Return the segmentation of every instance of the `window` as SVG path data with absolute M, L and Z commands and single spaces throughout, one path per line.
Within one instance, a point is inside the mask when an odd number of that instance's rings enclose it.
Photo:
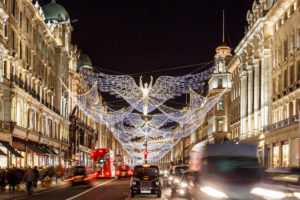
M 222 99 L 220 100 L 219 101 L 217 105 L 217 110 L 223 110 L 223 100 Z
M 294 65 L 290 66 L 290 84 L 291 86 L 294 82 L 294 66 L 292 66 Z
M 15 14 L 16 8 L 16 0 L 12 0 L 12 13 L 14 17 L 16 13 Z
M 286 60 L 288 55 L 288 43 L 287 38 L 284 42 L 284 60 Z
M 282 50 L 280 45 L 278 48 L 278 64 L 281 64 L 282 60 Z
M 298 28 L 298 29 L 297 33 L 298 31 L 297 38 L 297 47 L 300 48 L 300 28 Z
M 11 42 L 12 46 L 12 49 L 15 50 L 15 34 L 13 30 L 12 30 L 11 34 L 12 40 L 12 44 Z
M 284 83 L 284 89 L 286 89 L 288 85 L 288 74 L 286 69 L 284 72 L 284 81 L 283 79 Z
M 28 18 L 26 18 L 26 31 L 28 35 L 29 33 L 30 27 L 30 23 Z
M 3 76 L 6 77 L 7 75 L 7 61 L 4 61 L 3 64 Z
M 23 24 L 23 22 L 22 24 L 23 18 L 23 13 L 21 11 L 19 17 L 20 23 L 19 21 L 20 27 L 21 29 Z
M 223 128 L 224 124 L 223 123 L 223 119 L 219 120 L 217 122 L 217 131 L 219 132 L 223 132 Z
M 293 33 L 290 37 L 290 53 L 292 56 L 294 49 L 294 42 L 295 44 L 294 39 L 294 35 Z
M 220 78 L 218 80 L 218 88 L 222 88 L 223 84 L 223 80 L 224 79 Z
M 22 42 L 20 42 L 19 53 L 20 59 L 24 58 L 23 57 L 23 56 L 22 53 L 23 55 L 22 46 Z
M 300 59 L 297 63 L 297 81 L 299 81 L 300 79 Z
M 283 75 L 279 74 L 278 79 L 278 91 L 280 92 L 282 89 L 282 76 Z
M 52 137 L 52 120 L 50 119 L 48 119 L 48 136 L 51 137 Z

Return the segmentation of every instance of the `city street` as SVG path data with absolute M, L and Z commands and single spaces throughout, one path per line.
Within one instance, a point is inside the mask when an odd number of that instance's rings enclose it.
M 131 198 L 129 194 L 129 179 L 123 179 L 119 180 L 115 179 L 101 179 L 92 183 L 92 186 L 90 187 L 83 185 L 73 187 L 69 185 L 67 185 L 36 194 L 30 197 L 21 197 L 16 200 L 31 200 L 36 199 L 51 200 L 55 199 L 56 200 L 87 200 L 85 199 L 92 200 L 102 199 L 113 200 L 128 200 L 132 199 L 139 200 L 158 199 L 156 196 L 148 196 L 142 195 Z M 171 198 L 170 192 L 170 188 L 164 188 L 162 196 L 160 199 L 165 200 L 169 199 L 176 200 L 184 200 L 181 198 Z

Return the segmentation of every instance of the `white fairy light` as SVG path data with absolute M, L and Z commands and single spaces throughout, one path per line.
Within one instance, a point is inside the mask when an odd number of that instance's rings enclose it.
M 174 145 L 178 143 L 179 139 L 187 136 L 194 132 L 201 124 L 207 114 L 215 105 L 226 91 L 226 90 L 211 98 L 203 97 L 193 91 L 203 85 L 203 81 L 207 79 L 212 69 L 206 71 L 198 74 L 177 77 L 165 76 L 159 77 L 153 86 L 153 77 L 151 76 L 150 83 L 142 83 L 142 77 L 140 77 L 139 88 L 132 77 L 124 75 L 109 75 L 101 73 L 94 73 L 83 69 L 79 67 L 81 74 L 88 82 L 93 84 L 92 88 L 84 94 L 78 95 L 74 94 L 65 86 L 71 98 L 82 111 L 86 115 L 93 120 L 107 126 L 131 157 L 136 161 L 142 160 L 145 147 L 145 142 L 147 139 L 148 161 L 156 161 L 160 159 L 170 151 Z M 113 95 L 124 98 L 130 105 L 129 107 L 116 110 L 102 104 L 98 90 L 104 92 L 108 92 Z M 185 108 L 180 110 L 166 106 L 164 102 L 184 93 L 190 93 L 190 104 Z M 149 115 L 149 113 L 156 109 L 161 112 L 157 114 Z M 134 109 L 141 113 L 133 113 Z

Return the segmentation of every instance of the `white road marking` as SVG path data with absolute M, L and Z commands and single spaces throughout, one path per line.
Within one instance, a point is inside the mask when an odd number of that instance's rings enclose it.
M 72 197 L 65 199 L 68 200 L 72 200 L 90 191 L 96 188 L 106 184 L 110 182 L 115 180 L 116 179 L 111 179 L 113 180 L 110 180 L 95 186 L 87 190 Z

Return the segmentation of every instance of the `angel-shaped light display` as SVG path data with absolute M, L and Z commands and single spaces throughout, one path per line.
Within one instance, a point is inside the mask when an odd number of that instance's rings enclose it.
M 148 86 L 148 83 L 144 83 L 144 87 L 142 81 L 142 76 L 140 76 L 140 88 L 143 94 L 142 100 L 143 104 L 143 114 L 146 116 L 148 113 L 149 96 L 149 94 L 152 88 L 153 81 L 153 77 L 151 76 L 150 84 Z
M 142 160 L 145 140 L 147 140 L 149 154 L 148 161 L 157 161 L 170 151 L 173 146 L 177 144 L 180 138 L 188 136 L 196 130 L 202 122 L 206 114 L 219 100 L 226 90 L 215 96 L 210 98 L 203 97 L 193 91 L 204 85 L 202 81 L 207 80 L 212 69 L 206 71 L 198 74 L 173 77 L 171 76 L 161 76 L 153 83 L 153 78 L 151 75 L 149 83 L 143 83 L 141 75 L 139 82 L 137 86 L 135 79 L 126 75 L 109 75 L 101 73 L 95 73 L 88 71 L 82 69 L 81 74 L 86 81 L 93 84 L 91 90 L 81 95 L 75 95 L 67 89 L 71 98 L 87 116 L 94 120 L 107 126 L 131 157 L 136 161 Z M 119 110 L 115 110 L 108 106 L 104 109 L 101 101 L 99 101 L 98 91 L 107 92 L 120 98 L 124 98 L 130 105 Z M 163 104 L 168 100 L 185 93 L 190 93 L 190 101 L 186 109 L 176 109 Z M 155 109 L 161 113 L 148 114 Z M 135 110 L 141 113 L 132 112 Z

